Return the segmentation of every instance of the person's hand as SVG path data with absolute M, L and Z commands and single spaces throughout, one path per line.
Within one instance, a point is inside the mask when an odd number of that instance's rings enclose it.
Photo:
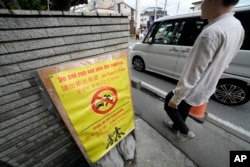
M 178 105 L 176 105 L 171 99 L 168 104 L 169 107 L 176 109 L 178 109 Z

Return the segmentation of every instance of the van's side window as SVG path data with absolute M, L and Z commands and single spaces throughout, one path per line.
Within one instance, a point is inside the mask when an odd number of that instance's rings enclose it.
M 187 19 L 186 21 L 185 19 L 185 24 L 183 28 L 181 37 L 180 37 L 178 45 L 190 46 L 194 46 L 193 45 L 196 39 L 202 30 L 203 28 L 207 23 L 207 21 L 198 19 Z
M 203 28 L 207 23 L 207 21 L 199 19 L 200 18 L 186 18 L 188 19 L 176 20 L 169 20 L 164 22 L 159 25 L 157 29 L 155 27 L 155 32 L 152 36 L 152 43 L 157 44 L 177 45 L 189 46 L 193 45 L 198 35 L 199 35 Z
M 159 27 L 153 38 L 153 41 L 151 42 L 158 44 L 168 44 L 173 45 L 177 44 L 180 36 L 180 31 L 181 23 L 178 21 L 164 21 Z
M 153 33 L 156 29 L 160 23 L 156 22 L 157 23 L 154 23 L 150 29 L 149 30 L 149 31 L 144 39 L 144 41 L 142 42 L 146 43 L 150 43 L 150 39 L 152 39 Z

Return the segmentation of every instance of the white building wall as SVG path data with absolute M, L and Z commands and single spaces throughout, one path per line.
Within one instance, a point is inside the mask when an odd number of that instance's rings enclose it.
M 147 22 L 148 22 L 150 17 L 146 15 L 141 15 L 141 25 L 143 26 L 147 26 Z
M 116 4 L 122 2 L 124 2 L 124 0 L 91 0 L 89 3 L 91 9 L 95 8 L 94 7 L 94 3 L 95 1 L 96 5 L 95 7 L 98 8 L 107 8 L 114 7 L 115 2 Z
M 126 13 L 130 15 L 131 15 L 131 8 L 126 5 L 122 3 L 120 6 L 120 13 Z

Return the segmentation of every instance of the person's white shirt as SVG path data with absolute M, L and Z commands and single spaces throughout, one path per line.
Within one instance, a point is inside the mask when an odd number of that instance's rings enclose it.
M 185 64 L 182 74 L 178 82 L 177 87 L 173 90 L 174 94 L 172 98 L 173 102 L 178 105 L 183 99 L 189 104 L 193 106 L 197 106 L 208 101 L 208 100 L 215 91 L 217 83 L 224 70 L 228 67 L 229 64 L 232 60 L 241 46 L 244 38 L 244 30 L 239 20 L 236 19 L 233 15 L 233 13 L 228 13 L 218 17 L 213 20 L 205 27 L 201 33 L 197 38 L 195 44 L 190 52 Z

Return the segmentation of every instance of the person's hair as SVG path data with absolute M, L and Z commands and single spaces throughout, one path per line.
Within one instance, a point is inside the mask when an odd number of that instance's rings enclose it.
M 240 0 L 223 0 L 222 2 L 224 6 L 236 5 L 239 1 Z

